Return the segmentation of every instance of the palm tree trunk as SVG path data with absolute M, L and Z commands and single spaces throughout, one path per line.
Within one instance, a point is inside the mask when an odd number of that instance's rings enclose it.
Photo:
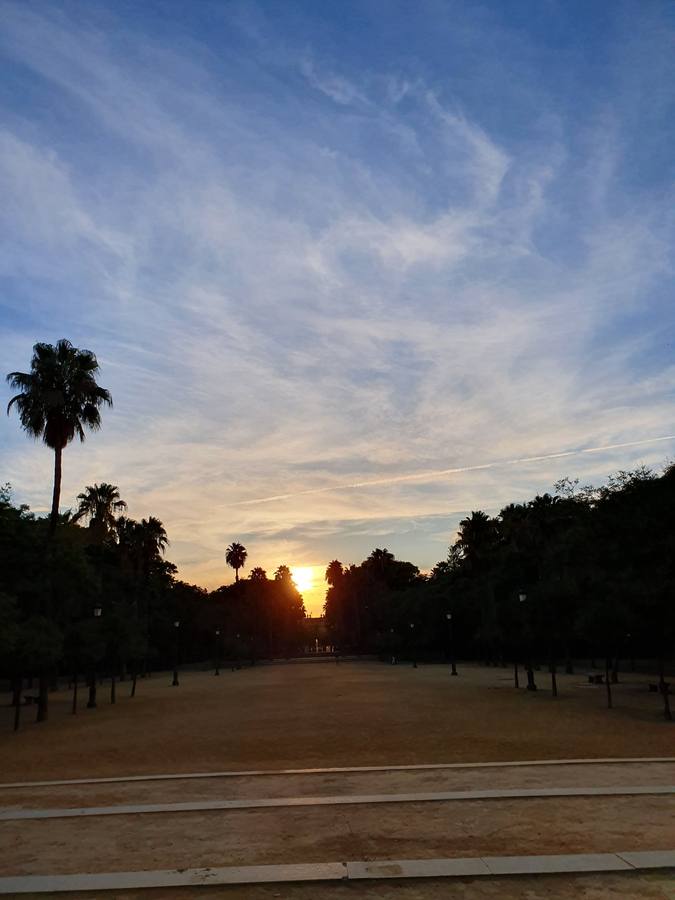
M 668 721 L 672 721 L 672 713 L 670 708 L 669 695 L 669 686 L 666 685 L 664 674 L 664 660 L 662 656 L 659 661 L 659 690 L 662 696 L 664 707 L 664 718 Z
M 97 708 L 97 693 L 96 676 L 93 671 L 90 676 L 89 683 L 89 696 L 87 706 L 87 708 Z
M 41 672 L 39 676 L 38 703 L 36 722 L 42 722 L 47 721 L 48 715 L 48 697 L 49 679 L 46 673 Z
M 550 663 L 551 685 L 551 690 L 553 698 L 558 696 L 557 678 L 556 671 L 556 662 L 555 658 L 552 653 Z
M 238 574 L 238 567 L 235 567 L 235 581 L 236 583 L 239 581 Z
M 613 685 L 619 683 L 619 659 L 617 655 L 614 662 L 611 674 L 611 679 Z
M 50 533 L 54 532 L 56 527 L 58 516 L 61 487 L 62 473 L 62 447 L 56 447 L 55 452 L 54 479 L 52 505 L 50 519 Z
M 611 665 L 611 661 L 609 656 L 607 656 L 605 662 L 605 678 L 607 697 L 607 708 L 612 710 L 613 706 L 611 684 L 610 671 Z
M 23 677 L 17 677 L 15 680 L 13 690 L 14 720 L 14 731 L 18 731 L 20 724 L 23 681 Z

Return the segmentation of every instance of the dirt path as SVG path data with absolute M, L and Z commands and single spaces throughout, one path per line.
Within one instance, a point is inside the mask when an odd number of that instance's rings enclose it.
M 106 691 L 99 690 L 100 709 L 69 716 L 69 694 L 53 694 L 50 722 L 40 726 L 28 724 L 16 735 L 10 731 L 11 709 L 0 710 L 0 770 L 5 781 L 129 774 L 240 769 L 557 758 L 675 756 L 675 727 L 660 720 L 659 698 L 648 693 L 643 679 L 633 679 L 615 687 L 615 710 L 605 710 L 603 688 L 586 685 L 584 675 L 559 676 L 561 696 L 553 700 L 543 689 L 535 694 L 513 689 L 509 670 L 463 667 L 459 678 L 449 678 L 446 666 L 392 667 L 374 662 L 315 665 L 262 666 L 216 677 L 207 673 L 183 673 L 180 688 L 169 688 L 170 678 L 161 674 L 140 683 L 136 699 L 127 698 L 128 685 L 121 685 L 115 707 L 105 703 Z M 546 675 L 538 672 L 540 686 L 545 687 Z

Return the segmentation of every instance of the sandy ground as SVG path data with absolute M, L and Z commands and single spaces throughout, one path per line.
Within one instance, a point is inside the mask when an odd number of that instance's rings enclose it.
M 165 772 L 185 772 L 261 768 L 333 766 L 584 757 L 675 756 L 675 727 L 660 719 L 660 698 L 647 692 L 644 680 L 633 677 L 615 688 L 615 710 L 605 710 L 604 688 L 587 685 L 585 675 L 559 676 L 561 696 L 554 700 L 544 689 L 547 673 L 537 673 L 542 690 L 535 694 L 513 688 L 509 670 L 464 666 L 459 678 L 450 678 L 446 666 L 394 667 L 376 663 L 321 664 L 262 666 L 216 677 L 207 673 L 183 673 L 180 688 L 171 688 L 166 673 L 140 683 L 137 698 L 128 699 L 128 684 L 120 685 L 116 706 L 106 703 L 107 690 L 101 689 L 99 710 L 81 710 L 78 716 L 69 715 L 69 696 L 66 691 L 52 695 L 51 721 L 43 725 L 26 724 L 18 734 L 11 733 L 11 709 L 0 710 L 0 769 L 3 781 Z
M 391 859 L 599 852 L 672 849 L 675 838 L 675 798 L 642 796 L 632 797 L 471 801 L 280 809 L 171 813 L 57 820 L 10 821 L 0 823 L 0 843 L 5 850 L 0 860 L 0 875 L 90 872 L 239 865 L 324 862 L 365 859 Z
M 388 794 L 439 791 L 553 787 L 619 787 L 624 786 L 675 785 L 675 762 L 636 764 L 605 764 L 473 769 L 316 774 L 308 775 L 270 775 L 247 777 L 193 779 L 105 784 L 66 785 L 49 787 L 0 789 L 0 808 L 33 809 L 102 806 L 135 803 L 163 803 L 208 800 L 276 798 L 308 796 L 339 796 L 365 794 Z
M 584 675 L 560 676 L 560 698 L 514 690 L 508 670 L 463 667 L 460 678 L 450 678 L 446 667 L 391 667 L 370 662 L 260 667 L 215 677 L 205 673 L 184 674 L 177 689 L 164 674 L 140 683 L 138 696 L 130 701 L 123 685 L 116 706 L 107 705 L 101 690 L 99 709 L 70 716 L 67 693 L 53 695 L 51 720 L 43 726 L 28 724 L 16 735 L 9 730 L 10 710 L 5 709 L 0 742 L 0 779 L 8 781 L 207 771 L 567 758 L 675 756 L 675 728 L 660 720 L 659 699 L 648 693 L 643 679 L 634 677 L 615 688 L 615 710 L 605 710 L 603 689 L 588 686 Z M 675 846 L 675 798 L 642 796 L 445 802 L 141 815 L 0 823 L 0 874 L 36 874 L 323 861 L 671 849 Z M 0 789 L 0 806 L 33 808 L 195 800 L 480 789 L 497 787 L 675 785 L 675 763 L 649 763 L 364 773 L 323 773 L 12 789 Z M 483 898 L 622 898 L 675 900 L 675 877 L 644 874 L 582 876 L 182 889 L 104 894 L 105 898 L 181 900 L 267 900 L 276 896 L 295 900 Z

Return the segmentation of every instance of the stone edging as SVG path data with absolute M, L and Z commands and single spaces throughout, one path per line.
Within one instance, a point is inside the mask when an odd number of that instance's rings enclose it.
M 120 890 L 228 884 L 255 884 L 312 881 L 347 881 L 369 879 L 431 878 L 589 873 L 596 872 L 620 872 L 675 868 L 675 850 L 566 855 L 363 861 L 290 865 L 269 865 L 86 874 L 0 877 L 0 895 L 12 894 Z
M 0 809 L 0 821 L 55 819 L 81 817 L 210 811 L 232 811 L 250 809 L 352 805 L 368 805 L 388 803 L 415 803 L 482 800 L 523 799 L 561 797 L 595 797 L 643 795 L 675 795 L 675 786 L 662 786 L 578 787 L 511 789 L 495 789 L 387 794 L 320 796 L 176 802 L 178 803 L 125 804 L 102 807 L 86 807 L 31 809 Z
M 646 757 L 644 758 L 609 758 L 501 761 L 466 763 L 452 763 L 318 768 L 267 770 L 232 770 L 216 772 L 160 774 L 36 781 L 0 783 L 0 790 L 24 788 L 147 781 L 272 776 L 383 772 L 487 768 L 529 767 L 538 766 L 649 763 L 675 763 L 675 757 Z

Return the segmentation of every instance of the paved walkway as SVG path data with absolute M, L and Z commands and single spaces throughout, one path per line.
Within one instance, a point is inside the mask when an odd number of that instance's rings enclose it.
M 294 807 L 302 806 L 311 807 L 321 806 L 364 805 L 391 803 L 403 804 L 408 803 L 483 800 L 549 798 L 560 797 L 593 797 L 645 795 L 675 795 L 675 785 L 656 786 L 597 787 L 574 787 L 464 791 L 451 791 L 397 794 L 268 798 L 241 800 L 221 800 L 179 803 L 127 804 L 103 807 L 92 807 L 41 809 L 5 809 L 0 812 L 0 821 L 70 818 L 146 814 Z
M 0 894 L 44 893 L 119 890 L 189 886 L 278 883 L 312 881 L 355 881 L 369 879 L 444 878 L 630 871 L 675 868 L 675 850 L 655 852 L 630 852 L 595 854 L 573 854 L 550 856 L 485 857 L 444 859 L 362 861 L 291 865 L 221 867 L 194 869 L 44 876 L 25 876 L 0 878 Z
M 0 838 L 18 851 L 3 861 L 0 895 L 88 891 L 92 894 L 154 888 L 190 892 L 202 885 L 254 885 L 302 883 L 322 882 L 337 885 L 354 881 L 373 884 L 390 879 L 428 879 L 427 888 L 436 897 L 433 879 L 481 878 L 486 890 L 497 890 L 500 877 L 617 873 L 611 877 L 651 878 L 643 872 L 662 870 L 675 873 L 675 850 L 670 829 L 675 791 L 675 758 L 561 760 L 211 772 L 0 784 Z M 110 829 L 104 816 L 120 816 L 112 846 L 103 837 Z M 555 836 L 543 828 L 546 821 L 556 821 Z M 131 871 L 114 871 L 122 863 Z
M 190 773 L 159 774 L 58 780 L 9 782 L 0 783 L 0 790 L 10 789 L 76 785 L 200 779 L 323 774 L 394 772 L 476 769 L 492 769 L 583 765 L 670 763 L 675 762 L 675 757 L 631 757 L 629 758 L 603 758 L 503 761 L 468 763 L 455 763 L 315 768 L 294 769 L 236 770 Z

